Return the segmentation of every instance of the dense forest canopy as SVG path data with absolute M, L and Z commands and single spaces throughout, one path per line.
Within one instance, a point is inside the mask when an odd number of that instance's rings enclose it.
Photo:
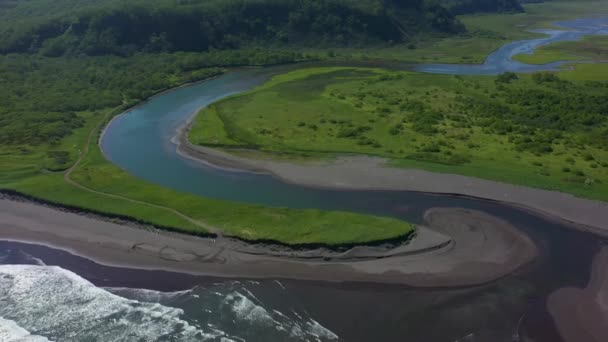
M 441 0 L 440 3 L 454 14 L 458 15 L 472 13 L 513 13 L 524 12 L 523 8 L 518 0 Z
M 186 83 L 198 81 L 223 72 L 219 65 L 258 65 L 290 62 L 307 59 L 304 56 L 289 52 L 271 52 L 259 50 L 242 50 L 238 51 L 218 51 L 205 53 L 139 54 L 126 58 L 111 56 L 80 58 L 50 58 L 33 55 L 12 55 L 0 56 L 0 130 L 0 145 L 10 145 L 56 143 L 84 124 L 83 119 L 77 114 L 83 112 L 94 112 L 123 105 L 133 105 L 157 92 Z
M 0 88 L 4 96 L 0 100 L 0 143 L 9 145 L 29 143 L 34 144 L 58 141 L 85 123 L 78 113 L 96 111 L 142 100 L 157 91 L 219 73 L 219 66 L 270 64 L 315 59 L 312 55 L 290 52 L 304 46 L 366 45 L 400 43 L 426 35 L 460 33 L 465 28 L 442 3 L 431 0 L 133 0 L 126 3 L 120 0 L 0 0 L 0 54 Z M 267 47 L 289 47 L 276 50 Z M 131 57 L 122 59 L 111 55 Z M 474 3 L 487 0 L 470 0 Z
M 52 5 L 48 12 L 41 13 L 40 8 L 44 3 L 38 0 L 4 1 L 0 2 L 6 8 L 0 18 L 6 19 L 0 27 L 0 51 L 4 53 L 17 53 L 40 52 L 48 56 L 87 54 L 92 55 L 129 55 L 137 51 L 207 51 L 211 49 L 227 49 L 258 45 L 304 45 L 308 46 L 331 45 L 355 45 L 404 42 L 419 34 L 448 34 L 462 32 L 464 28 L 451 12 L 435 2 L 423 0 L 272 0 L 144 1 L 133 1 L 126 4 L 111 0 L 95 2 L 82 0 L 60 0 Z

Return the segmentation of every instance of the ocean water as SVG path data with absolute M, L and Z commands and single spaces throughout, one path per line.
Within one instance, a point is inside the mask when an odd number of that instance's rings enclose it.
M 167 292 L 145 289 L 121 287 L 98 287 L 73 272 L 58 266 L 48 266 L 41 260 L 18 249 L 7 251 L 0 258 L 0 262 L 9 258 L 22 264 L 0 265 L 0 341 L 216 341 L 221 342 L 262 341 L 337 341 L 338 336 L 318 322 L 307 312 L 291 306 L 287 308 L 274 305 L 253 294 L 260 282 L 227 280 L 195 286 L 187 290 Z M 274 284 L 275 301 L 281 303 L 280 298 L 288 290 L 277 280 Z
M 102 265 L 67 252 L 38 245 L 0 241 L 0 341 L 209 341 L 249 341 L 253 342 L 330 341 L 365 342 L 369 341 L 464 342 L 555 342 L 559 341 L 552 321 L 546 312 L 546 297 L 556 289 L 565 286 L 584 287 L 588 280 L 591 260 L 602 241 L 592 235 L 549 224 L 538 219 L 513 214 L 510 219 L 531 236 L 541 249 L 542 255 L 536 262 L 502 279 L 487 285 L 459 288 L 420 289 L 397 285 L 362 283 L 335 283 L 272 279 L 261 280 L 213 278 L 161 271 L 129 269 Z

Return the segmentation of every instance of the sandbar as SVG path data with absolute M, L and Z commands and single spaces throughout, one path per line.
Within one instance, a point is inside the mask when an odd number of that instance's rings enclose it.
M 539 252 L 530 238 L 506 221 L 478 211 L 455 208 L 434 208 L 425 213 L 425 225 L 417 227 L 417 234 L 403 245 L 382 248 L 361 246 L 338 253 L 319 250 L 303 255 L 262 245 L 253 245 L 228 238 L 204 238 L 169 232 L 126 222 L 104 219 L 91 214 L 70 212 L 5 196 L 0 199 L 0 240 L 35 243 L 65 250 L 107 265 L 144 269 L 165 270 L 207 276 L 246 278 L 298 279 L 338 282 L 365 282 L 401 284 L 419 287 L 449 287 L 472 286 L 488 283 L 510 274 L 535 259 Z

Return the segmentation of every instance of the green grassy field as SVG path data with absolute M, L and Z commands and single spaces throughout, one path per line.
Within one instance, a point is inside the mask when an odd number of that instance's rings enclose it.
M 386 157 L 396 165 L 434 171 L 455 173 L 541 188 L 558 190 L 594 199 L 608 200 L 608 150 L 605 94 L 608 84 L 565 81 L 548 74 L 514 76 L 513 80 L 497 81 L 497 77 L 436 75 L 355 68 L 309 68 L 279 76 L 255 90 L 214 104 L 200 113 L 189 136 L 193 143 L 226 148 L 248 148 L 267 153 L 317 158 L 352 153 Z M 572 74 L 579 78 L 583 77 L 580 71 Z
M 212 63 L 221 53 L 212 55 L 149 55 L 126 58 L 110 58 L 52 59 L 33 56 L 12 55 L 0 57 L 0 91 L 6 96 L 0 97 L 0 189 L 11 189 L 46 200 L 113 214 L 129 216 L 136 219 L 193 233 L 216 231 L 253 240 L 266 239 L 294 244 L 311 243 L 326 243 L 331 244 L 363 242 L 406 235 L 412 231 L 412 225 L 398 220 L 347 213 L 270 208 L 211 200 L 169 190 L 134 178 L 104 159 L 93 139 L 87 144 L 88 138 L 99 133 L 100 124 L 127 107 L 159 91 L 220 73 L 221 69 L 195 67 L 200 63 Z M 66 181 L 64 174 L 83 154 L 84 158 Z
M 565 79 L 583 81 L 605 81 L 608 77 L 608 64 L 575 64 L 570 69 L 560 72 L 561 77 Z
M 608 36 L 586 36 L 581 41 L 569 42 L 561 42 L 540 47 L 539 49 L 535 50 L 533 54 L 521 54 L 514 57 L 514 59 L 528 64 L 544 64 L 557 61 L 579 61 L 581 60 L 599 62 L 608 62 Z
M 66 182 L 63 172 L 52 172 L 45 170 L 44 150 L 40 148 L 22 159 L 15 159 L 16 151 L 5 150 L 0 159 L 2 167 L 0 187 L 17 191 L 46 200 L 108 213 L 129 216 L 140 220 L 190 233 L 220 232 L 250 240 L 274 240 L 288 244 L 309 244 L 320 243 L 332 245 L 368 242 L 406 236 L 413 231 L 413 226 L 406 222 L 394 219 L 342 212 L 332 212 L 317 210 L 298 210 L 283 208 L 273 208 L 208 199 L 167 189 L 135 178 L 105 160 L 96 143 L 96 139 L 92 139 L 89 145 L 90 150 L 72 174 L 71 179 L 87 190 Z M 87 120 L 87 125 L 79 130 L 64 142 L 75 150 L 69 161 L 74 161 L 80 151 L 85 151 L 84 146 L 90 129 L 98 133 L 97 120 Z M 177 215 L 175 210 L 189 218 Z
M 119 214 L 162 226 L 172 227 L 189 233 L 219 232 L 252 240 L 267 239 L 293 244 L 314 243 L 340 244 L 362 242 L 404 236 L 412 232 L 412 225 L 398 220 L 348 213 L 272 208 L 211 200 L 169 190 L 134 178 L 104 159 L 95 142 L 101 123 L 106 122 L 110 117 L 160 91 L 222 73 L 224 69 L 209 67 L 222 63 L 249 64 L 281 62 L 286 55 L 278 54 L 269 59 L 271 52 L 216 51 L 202 54 L 189 53 L 136 55 L 128 58 L 114 57 L 52 58 L 30 55 L 8 55 L 0 56 L 0 136 L 0 189 L 11 189 L 46 200 L 113 214 Z M 65 173 L 83 155 L 81 162 L 66 180 Z

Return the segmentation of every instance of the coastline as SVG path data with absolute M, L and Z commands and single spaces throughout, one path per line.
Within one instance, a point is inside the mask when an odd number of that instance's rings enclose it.
M 344 157 L 333 163 L 322 163 L 300 164 L 278 161 L 250 159 L 231 155 L 220 151 L 190 144 L 186 136 L 195 111 L 172 140 L 178 146 L 177 151 L 183 156 L 215 167 L 238 171 L 270 174 L 286 182 L 316 188 L 368 190 L 410 191 L 477 198 L 502 203 L 542 215 L 549 219 L 573 223 L 580 229 L 608 235 L 608 204 L 601 202 L 582 199 L 563 193 L 535 189 L 451 174 L 443 174 L 411 169 L 389 168 L 382 159 L 369 157 Z M 324 259 L 318 263 L 327 266 L 326 259 L 336 258 L 323 253 L 311 256 L 298 255 L 295 261 L 283 252 L 244 250 L 252 246 L 215 246 L 216 240 L 206 239 L 206 243 L 213 241 L 212 249 L 219 255 L 226 251 L 240 255 L 264 258 L 282 258 L 268 263 L 291 263 L 302 264 L 312 267 L 307 259 Z M 181 263 L 200 259 L 201 255 L 170 248 L 132 242 L 130 253 L 158 254 L 158 259 Z M 402 251 L 395 253 L 383 251 L 356 253 L 354 259 L 386 260 L 447 250 L 455 243 L 449 243 L 445 241 L 415 251 Z M 106 123 L 99 133 L 97 144 L 101 144 L 106 131 L 118 117 L 162 94 L 191 85 L 187 84 L 176 88 L 164 90 L 133 107 L 115 115 Z M 17 234 L 8 230 L 2 233 L 9 239 L 14 238 L 23 241 L 47 244 L 47 240 Z M 384 273 L 380 281 L 410 284 L 423 281 L 409 279 L 405 280 L 396 275 L 392 277 L 386 277 Z M 345 272 L 337 281 L 356 280 L 360 277 L 367 278 L 359 274 Z M 302 271 L 301 275 L 290 274 L 286 276 L 298 279 L 316 279 L 312 272 L 307 273 Z M 61 248 L 74 248 L 76 244 L 64 241 L 50 245 Z M 163 239 L 171 239 L 179 234 L 152 231 Z M 486 281 L 461 280 L 452 282 L 468 285 Z M 341 259 L 331 265 L 342 265 L 353 260 Z M 505 228 L 509 223 L 494 221 L 495 225 Z M 126 248 L 118 240 L 110 244 L 122 248 Z M 185 235 L 176 239 L 199 239 Z M 3 223 L 8 226 L 21 220 Z M 485 214 L 475 213 L 478 220 Z M 145 267 L 150 264 L 149 260 L 141 263 Z M 460 216 L 467 216 L 470 211 L 465 211 Z M 150 263 L 152 268 L 157 267 L 157 263 Z M 534 254 L 528 248 L 527 256 Z M 214 270 L 202 272 L 214 274 Z M 89 242 L 97 240 L 82 238 Z M 480 279 L 487 276 L 476 275 Z M 37 209 L 29 208 L 32 213 Z M 194 272 L 190 268 L 184 271 Z M 221 238 L 222 243 L 228 240 Z M 55 241 L 50 236 L 49 241 Z
M 331 163 L 322 161 L 305 163 L 245 158 L 209 147 L 194 145 L 187 139 L 192 123 L 193 116 L 177 130 L 175 136 L 172 140 L 181 156 L 213 167 L 230 171 L 268 174 L 284 182 L 313 188 L 347 190 L 359 190 L 406 191 L 467 197 L 497 202 L 540 215 L 550 220 L 569 224 L 581 230 L 608 237 L 608 203 L 577 197 L 573 195 L 561 192 L 532 188 L 455 174 L 439 173 L 416 169 L 397 168 L 386 165 L 386 159 L 367 156 L 349 156 L 341 157 Z
M 162 270 L 206 276 L 313 280 L 332 282 L 356 282 L 389 283 L 420 287 L 465 287 L 486 284 L 508 275 L 533 261 L 540 253 L 531 239 L 507 222 L 481 212 L 464 209 L 431 209 L 425 215 L 427 227 L 408 243 L 388 249 L 356 246 L 339 256 L 323 251 L 315 251 L 316 255 L 303 256 L 278 254 L 267 246 L 249 246 L 237 241 L 224 238 L 204 238 L 140 227 L 127 226 L 34 204 L 0 198 L 0 240 L 34 243 L 68 251 L 106 265 L 153 270 Z

